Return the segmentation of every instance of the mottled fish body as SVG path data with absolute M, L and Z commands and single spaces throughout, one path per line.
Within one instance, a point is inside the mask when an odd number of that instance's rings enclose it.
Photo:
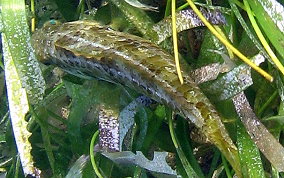
M 112 30 L 97 23 L 92 21 L 75 21 L 70 23 L 51 25 L 53 24 L 46 25 L 35 33 L 32 38 L 32 42 L 39 60 L 44 63 L 49 63 L 57 65 L 69 72 L 74 74 L 95 77 L 106 80 L 120 83 L 148 96 L 153 99 L 170 107 L 175 111 L 195 124 L 207 138 L 219 148 L 224 154 L 229 162 L 234 165 L 239 162 L 238 159 L 237 149 L 231 140 L 216 110 L 207 98 L 186 72 L 182 71 L 184 79 L 184 84 L 180 84 L 177 74 L 173 57 L 156 45 L 142 38 L 132 35 Z M 234 170 L 239 170 L 239 165 L 237 165 Z

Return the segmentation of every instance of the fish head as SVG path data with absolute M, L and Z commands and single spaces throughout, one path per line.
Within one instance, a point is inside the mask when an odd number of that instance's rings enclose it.
M 56 35 L 55 35 L 59 28 L 60 28 L 61 24 L 60 22 L 53 20 L 49 20 L 51 21 L 46 22 L 41 29 L 36 30 L 33 34 L 31 39 L 31 43 L 34 49 L 38 60 L 43 63 L 48 64 L 50 63 L 50 61 L 52 58 L 51 53 L 52 55 L 52 50 L 54 50 L 54 42 L 56 38 Z

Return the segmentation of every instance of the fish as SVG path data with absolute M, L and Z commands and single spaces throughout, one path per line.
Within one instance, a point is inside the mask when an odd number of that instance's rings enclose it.
M 121 84 L 149 97 L 154 100 L 169 107 L 176 113 L 180 115 L 192 123 L 221 151 L 237 173 L 241 173 L 237 148 L 234 144 L 221 120 L 221 117 L 209 100 L 185 70 L 181 69 L 184 80 L 183 85 L 179 81 L 176 70 L 173 56 L 148 40 L 142 38 L 137 36 L 113 30 L 94 21 L 80 20 L 61 24 L 57 23 L 48 23 L 42 28 L 36 31 L 32 36 L 32 44 L 36 55 L 39 61 L 46 64 L 52 64 L 60 67 L 69 73 L 84 77 L 85 76 L 113 82 Z

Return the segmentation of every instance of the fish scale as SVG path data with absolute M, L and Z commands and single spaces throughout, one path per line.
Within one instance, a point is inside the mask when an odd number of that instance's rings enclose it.
M 117 82 L 122 84 L 148 96 L 153 99 L 170 107 L 176 112 L 196 125 L 206 137 L 220 149 L 234 168 L 236 172 L 240 172 L 239 157 L 238 159 L 237 149 L 230 138 L 223 124 L 219 115 L 214 107 L 186 72 L 182 71 L 184 79 L 184 84 L 181 84 L 178 79 L 173 57 L 156 45 L 142 38 L 132 35 L 120 32 L 114 31 L 108 28 L 104 27 L 93 21 L 76 21 L 63 24 L 50 24 L 45 26 L 33 34 L 32 42 L 39 60 L 44 63 L 50 63 L 58 65 L 68 72 L 82 76 L 87 76 L 96 77 L 104 80 Z

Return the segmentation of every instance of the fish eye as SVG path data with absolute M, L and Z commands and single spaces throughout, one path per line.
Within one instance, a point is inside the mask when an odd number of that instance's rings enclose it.
M 43 27 L 51 26 L 55 25 L 53 26 L 58 25 L 62 24 L 61 23 L 60 21 L 54 19 L 50 19 L 50 20 L 44 23 Z
M 50 19 L 52 20 L 49 20 L 49 22 L 51 25 L 55 25 L 59 22 L 58 21 L 54 19 Z

